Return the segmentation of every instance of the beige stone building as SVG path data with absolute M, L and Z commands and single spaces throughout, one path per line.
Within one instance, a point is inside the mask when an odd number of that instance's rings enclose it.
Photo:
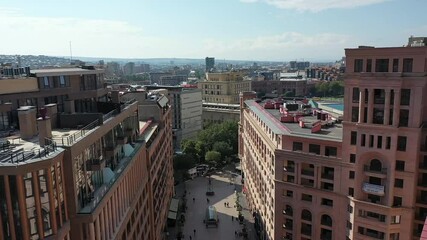
M 239 72 L 231 72 L 224 72 L 206 73 L 206 80 L 198 83 L 198 88 L 202 90 L 202 100 L 205 102 L 215 103 L 234 104 L 239 104 L 239 93 L 242 92 L 251 90 L 251 80 L 243 80 L 243 73 Z

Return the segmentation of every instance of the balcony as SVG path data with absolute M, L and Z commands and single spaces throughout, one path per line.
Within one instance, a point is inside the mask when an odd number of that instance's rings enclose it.
M 380 185 L 379 185 L 368 183 L 364 182 L 366 183 L 363 183 L 362 190 L 366 193 L 373 194 L 381 196 L 384 196 L 385 192 L 385 190 L 384 186 Z
M 387 173 L 387 168 L 375 169 L 371 167 L 368 165 L 364 165 L 364 172 L 367 173 L 369 174 L 367 175 L 377 176 L 375 177 L 385 178 Z
M 86 161 L 86 169 L 89 171 L 98 171 L 103 169 L 104 167 L 105 169 L 105 160 L 103 159 L 91 159 Z
M 427 205 L 427 198 L 423 197 L 425 198 L 419 197 L 418 196 L 416 202 L 420 204 L 424 204 Z
M 427 188 L 427 180 L 423 179 L 422 179 L 418 181 L 418 186 L 421 187 Z
M 117 139 L 117 143 L 121 145 L 123 145 L 127 143 L 128 137 L 126 136 L 118 136 Z

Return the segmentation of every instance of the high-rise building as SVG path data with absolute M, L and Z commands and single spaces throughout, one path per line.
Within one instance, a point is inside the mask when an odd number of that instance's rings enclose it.
M 133 62 L 130 62 L 126 63 L 123 67 L 123 71 L 124 75 L 132 75 L 136 73 L 135 70 L 135 63 Z
M 213 57 L 206 57 L 205 60 L 206 72 L 210 72 L 215 66 L 215 58 Z
M 427 47 L 409 47 L 383 48 L 364 47 L 346 50 L 345 96 L 344 103 L 344 120 L 342 125 L 334 113 L 319 109 L 309 109 L 304 102 L 284 102 L 280 100 L 255 101 L 255 92 L 241 93 L 241 114 L 239 136 L 239 154 L 241 158 L 245 192 L 255 217 L 255 228 L 262 239 L 394 239 L 419 239 L 427 213 L 427 133 L 426 129 L 427 119 Z
M 0 164 L 0 239 L 163 239 L 169 205 L 173 190 L 172 153 L 172 144 L 170 123 L 171 113 L 167 98 L 163 96 L 140 103 L 133 99 L 121 102 L 118 91 L 112 92 L 109 100 L 104 94 L 96 95 L 105 92 L 101 78 L 102 70 L 66 69 L 50 69 L 31 72 L 36 76 L 22 79 L 10 79 L 20 84 L 1 89 L 8 90 L 0 95 L 4 100 L 0 107 L 1 116 L 11 116 L 1 119 L 9 124 L 1 133 Z M 62 111 L 55 102 L 44 102 L 43 108 L 39 109 L 41 102 L 26 101 L 30 92 L 33 97 L 49 98 L 53 101 L 58 94 L 68 94 Z M 26 85 L 27 94 L 14 94 Z M 88 100 L 78 93 L 79 89 L 86 93 Z M 78 75 L 78 81 L 74 81 L 74 75 Z M 13 107 L 16 102 L 18 108 Z

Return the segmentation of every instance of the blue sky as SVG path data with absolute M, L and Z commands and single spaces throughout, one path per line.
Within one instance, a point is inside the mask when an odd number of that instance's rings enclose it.
M 339 59 L 344 53 L 344 48 L 351 48 L 360 45 L 389 46 L 402 46 L 410 35 L 419 36 L 427 36 L 427 22 L 425 15 L 427 0 L 145 0 L 135 1 L 127 0 L 115 1 L 51 0 L 25 1 L 15 0 L 0 4 L 0 23 L 1 29 L 0 54 L 18 54 L 69 55 L 69 42 L 72 41 L 73 56 L 100 57 L 148 58 L 166 57 L 177 58 L 203 58 L 211 55 L 219 59 L 254 60 L 301 60 L 318 61 Z

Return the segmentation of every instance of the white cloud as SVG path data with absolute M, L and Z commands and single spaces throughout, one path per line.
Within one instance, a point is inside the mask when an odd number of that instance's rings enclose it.
M 259 2 L 264 2 L 266 3 L 282 9 L 295 9 L 299 11 L 306 11 L 317 12 L 322 11 L 327 9 L 340 8 L 351 8 L 369 5 L 375 4 L 388 1 L 389 0 L 241 0 L 239 1 L 248 3 Z
M 344 55 L 344 48 L 355 46 L 351 43 L 354 41 L 350 36 L 332 33 L 325 33 L 309 35 L 296 32 L 287 32 L 278 35 L 264 36 L 227 41 L 220 41 L 212 39 L 206 39 L 205 44 L 206 52 L 217 52 L 215 54 L 229 58 L 233 55 L 237 55 L 244 59 L 259 59 L 259 56 L 269 56 L 265 60 L 288 60 L 297 58 L 314 59 L 328 59 L 332 60 Z
M 264 60 L 288 60 L 297 58 L 314 59 L 335 59 L 341 57 L 344 53 L 343 48 L 355 46 L 356 40 L 350 36 L 332 33 L 312 34 L 304 34 L 296 32 L 287 32 L 275 35 L 255 36 L 251 38 L 225 39 L 220 37 L 206 39 L 193 35 L 162 37 L 148 35 L 141 26 L 134 25 L 127 22 L 97 19 L 35 17 L 23 15 L 18 9 L 0 9 L 1 35 L 0 54 L 23 54 L 65 56 L 69 56 L 69 41 L 72 41 L 73 56 L 105 57 L 142 58 L 162 57 L 191 58 L 203 58 L 207 56 L 215 56 L 219 58 L 233 59 Z
M 172 40 L 144 35 L 143 28 L 127 23 L 129 22 L 95 19 L 61 18 L 39 17 L 25 16 L 17 9 L 0 9 L 1 35 L 0 54 L 18 54 L 69 55 L 69 41 L 72 41 L 73 55 L 78 56 L 123 57 L 140 57 L 145 55 L 152 55 L 153 46 L 163 45 L 167 49 L 174 44 Z

